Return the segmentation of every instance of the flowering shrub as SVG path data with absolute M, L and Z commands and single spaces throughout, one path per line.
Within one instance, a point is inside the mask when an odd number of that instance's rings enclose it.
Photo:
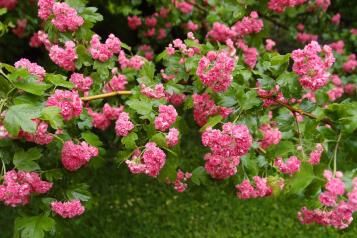
M 356 162 L 354 158 L 357 123 L 356 76 L 357 60 L 353 53 L 356 30 L 339 29 L 343 19 L 341 13 L 329 12 L 330 1 L 253 1 L 246 3 L 228 2 L 219 6 L 218 1 L 164 1 L 153 5 L 155 12 L 141 15 L 133 8 L 126 20 L 129 28 L 140 37 L 140 42 L 132 48 L 112 33 L 102 37 L 92 30 L 95 23 L 104 20 L 95 7 L 86 7 L 85 1 L 77 0 L 58 1 L 52 0 L 31 1 L 28 7 L 36 12 L 35 17 L 30 10 L 28 17 L 36 18 L 35 30 L 28 32 L 25 21 L 15 17 L 17 25 L 10 34 L 26 37 L 28 46 L 39 48 L 46 60 L 44 64 L 22 57 L 13 64 L 0 63 L 0 147 L 2 166 L 0 181 L 0 201 L 8 206 L 19 207 L 19 217 L 15 222 L 15 232 L 24 237 L 43 237 L 46 231 L 55 232 L 56 218 L 74 219 L 90 208 L 90 186 L 86 184 L 85 176 L 96 176 L 93 171 L 111 166 L 125 166 L 134 176 L 148 176 L 172 187 L 179 192 L 189 191 L 196 185 L 218 183 L 236 190 L 238 199 L 249 199 L 291 194 L 303 195 L 316 201 L 316 207 L 304 207 L 297 215 L 302 224 L 316 223 L 340 229 L 347 228 L 357 207 Z M 335 30 L 334 34 L 314 32 L 310 25 L 299 22 L 299 12 L 318 17 Z M 289 40 L 297 44 L 286 53 L 280 53 L 284 42 L 269 32 L 276 29 L 290 31 Z M 3 15 L 10 17 L 16 16 L 22 3 L 15 1 L 0 1 Z M 34 222 L 40 223 L 36 236 L 30 232 Z M 25 211 L 25 205 L 35 209 Z

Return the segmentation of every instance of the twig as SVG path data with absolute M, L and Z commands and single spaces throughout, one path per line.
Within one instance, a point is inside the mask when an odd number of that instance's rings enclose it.
M 189 0 L 186 0 L 186 2 L 187 2 L 199 10 L 204 11 L 202 12 L 206 13 L 209 11 L 202 6 L 196 3 Z
M 106 98 L 111 97 L 118 95 L 130 95 L 133 93 L 130 91 L 116 91 L 114 92 L 113 92 L 102 94 L 90 96 L 82 97 L 81 98 L 82 101 L 89 101 L 93 100 Z
M 283 29 L 288 31 L 289 29 L 288 27 L 283 24 L 282 24 L 269 16 L 265 15 L 261 13 L 259 13 L 261 17 L 269 21 Z
M 342 133 L 339 133 L 336 144 L 334 151 L 334 156 L 333 160 L 334 160 L 333 176 L 335 176 L 337 168 L 337 152 L 341 138 L 342 137 Z
M 296 113 L 294 113 L 294 117 L 297 128 L 298 136 L 299 140 L 299 144 L 303 158 L 304 161 L 307 158 L 304 150 L 302 135 L 300 130 L 299 123 L 297 119 L 297 117 Z

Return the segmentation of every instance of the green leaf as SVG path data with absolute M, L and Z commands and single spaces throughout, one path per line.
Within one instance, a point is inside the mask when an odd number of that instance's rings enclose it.
M 72 89 L 74 86 L 72 82 L 67 81 L 65 76 L 57 74 L 47 74 L 45 78 L 45 81 L 49 82 L 56 86 L 62 87 L 70 89 Z
M 89 131 L 86 131 L 81 133 L 81 137 L 89 144 L 96 147 L 100 147 L 104 145 L 103 144 L 99 137 L 95 134 Z
M 88 185 L 84 183 L 79 183 L 81 184 L 74 184 L 69 187 L 66 191 L 66 195 L 69 200 L 76 199 L 78 199 L 82 201 L 88 201 L 91 199 L 91 195 L 89 191 L 89 187 Z
M 22 217 L 20 217 L 16 218 L 15 223 L 15 236 L 19 236 L 19 234 L 21 238 L 41 238 L 45 237 L 45 232 L 48 232 L 54 229 L 55 224 L 55 220 L 47 216 L 43 215 L 42 216 Z
M 14 155 L 13 162 L 14 166 L 19 170 L 30 171 L 40 170 L 40 169 L 39 165 L 35 162 L 33 161 L 40 159 L 42 155 L 41 150 L 38 148 L 32 148 L 27 151 L 21 150 L 17 151 Z
M 244 92 L 242 89 L 241 93 L 238 93 L 237 91 L 237 99 L 242 110 L 248 110 L 260 104 L 261 102 L 261 101 L 257 96 L 257 94 L 255 90 L 251 90 L 247 92 Z
M 41 117 L 41 119 L 49 122 L 52 128 L 57 129 L 62 128 L 63 126 L 63 118 L 60 113 L 60 109 L 58 107 L 52 106 L 50 107 L 44 107 L 41 113 L 40 119 Z
M 141 115 L 147 115 L 151 113 L 152 111 L 152 106 L 150 102 L 147 102 L 142 100 L 136 99 L 132 99 L 134 100 L 130 100 L 126 101 L 126 104 L 131 108 L 136 111 L 136 113 L 140 114 Z
M 170 181 L 174 181 L 176 177 L 177 172 L 176 172 L 178 165 L 178 160 L 174 158 L 168 158 L 166 161 L 164 166 L 160 172 L 158 178 L 160 182 L 166 182 L 168 178 Z
M 119 165 L 123 163 L 126 160 L 130 159 L 130 158 L 134 151 L 124 150 L 123 151 L 119 151 L 115 159 L 115 160 Z
M 121 42 L 121 48 L 125 49 L 129 51 L 131 51 L 131 47 L 123 42 Z
M 332 121 L 336 121 L 338 125 L 344 133 L 353 133 L 357 128 L 357 102 L 344 102 L 339 104 L 335 103 L 328 106 L 328 107 L 325 111 L 325 115 L 327 115 Z
M 285 114 L 280 114 L 280 115 L 276 117 L 276 121 L 278 122 L 278 126 L 281 131 L 287 131 L 292 129 L 292 125 L 294 125 L 294 117 L 288 113 L 283 113 Z
M 223 120 L 223 117 L 220 115 L 215 115 L 217 116 L 210 117 L 207 122 L 202 128 L 201 126 L 200 132 L 204 132 L 207 128 L 212 127 L 213 127 L 219 123 Z
M 297 76 L 295 73 L 291 72 L 283 72 L 277 79 L 277 84 L 279 85 L 281 90 L 283 94 L 286 98 L 297 98 L 301 97 L 301 94 L 302 88 L 297 78 Z
M 153 84 L 152 83 L 154 78 L 155 69 L 155 65 L 151 62 L 146 62 L 141 69 L 139 73 L 140 78 L 140 82 L 145 83 L 147 85 Z
M 165 136 L 161 133 L 156 133 L 158 134 L 153 135 L 150 140 L 151 141 L 155 142 L 159 147 L 167 147 L 166 140 Z
M 17 136 L 20 130 L 21 129 L 25 131 L 30 133 L 34 133 L 36 130 L 36 123 L 31 120 L 40 116 L 41 108 L 41 107 L 36 106 L 28 104 L 19 104 L 21 105 L 16 105 L 9 107 L 5 117 L 4 124 L 5 127 L 11 135 L 16 136 Z
M 304 190 L 304 189 L 308 187 L 314 179 L 315 178 L 312 165 L 306 162 L 302 162 L 300 169 L 300 171 L 298 172 L 292 177 L 288 180 L 287 181 L 287 189 L 288 193 L 297 194 L 301 194 Z
M 88 51 L 84 45 L 78 45 L 76 48 L 76 53 L 77 51 L 78 58 L 76 62 L 76 65 L 79 70 L 82 66 L 82 65 L 86 66 L 90 66 L 93 62 L 93 60 L 91 56 Z
M 198 167 L 192 171 L 192 175 L 191 180 L 194 184 L 199 185 L 203 184 L 207 184 L 209 177 L 204 168 L 205 167 L 200 166 Z
M 8 76 L 11 81 L 12 81 L 14 86 L 19 89 L 24 91 L 35 95 L 42 96 L 49 87 L 50 89 L 50 85 L 39 82 L 36 76 L 32 75 L 25 69 L 20 68 L 22 69 L 18 69 L 12 73 Z
M 131 132 L 131 133 L 121 139 L 121 141 L 125 146 L 125 148 L 130 150 L 131 149 L 135 149 L 137 147 L 135 142 L 138 138 L 137 134 L 135 132 Z
M 97 8 L 93 7 L 86 7 L 81 13 L 81 15 L 87 23 L 88 22 L 95 23 L 103 20 L 103 16 L 101 14 L 97 13 Z
M 270 158 L 274 159 L 277 157 L 284 157 L 288 155 L 289 153 L 293 153 L 295 150 L 295 145 L 290 141 L 280 141 L 280 143 L 275 145 L 271 145 L 267 150 L 267 156 Z

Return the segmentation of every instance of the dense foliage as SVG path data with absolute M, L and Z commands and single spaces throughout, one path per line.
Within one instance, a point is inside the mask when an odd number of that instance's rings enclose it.
M 229 196 L 235 192 L 238 199 L 260 199 L 264 197 L 295 196 L 304 197 L 305 206 L 295 212 L 303 225 L 313 223 L 345 230 L 352 222 L 354 213 L 357 209 L 356 144 L 357 123 L 356 76 L 357 61 L 355 53 L 357 33 L 352 17 L 338 12 L 339 1 L 330 9 L 330 0 L 208 1 L 94 1 L 72 0 L 62 1 L 46 0 L 32 1 L 0 1 L 1 62 L 0 67 L 0 157 L 2 162 L 0 201 L 15 210 L 14 234 L 21 237 L 42 237 L 46 234 L 60 236 L 68 223 L 86 215 L 86 210 L 95 209 L 99 196 L 91 194 L 91 190 L 99 186 L 106 195 L 105 175 L 114 172 L 119 179 L 129 180 L 122 167 L 134 174 L 151 177 L 163 186 L 170 186 L 178 192 L 183 192 L 195 186 L 219 186 Z M 123 16 L 130 32 L 119 38 L 105 27 L 105 20 L 92 4 L 98 4 L 106 14 Z M 95 24 L 104 20 L 103 31 L 96 33 Z

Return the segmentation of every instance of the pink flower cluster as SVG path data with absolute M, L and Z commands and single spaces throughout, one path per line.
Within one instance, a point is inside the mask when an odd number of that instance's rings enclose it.
M 342 97 L 344 92 L 344 88 L 342 87 L 337 86 L 337 87 L 335 86 L 334 88 L 330 89 L 327 93 L 328 96 L 330 101 L 332 101 L 332 102 L 337 100 L 338 98 Z
M 275 45 L 276 45 L 275 41 L 274 41 L 271 39 L 266 39 L 266 43 L 265 48 L 267 51 L 272 51 Z
M 329 0 L 316 0 L 316 4 L 317 6 L 322 8 L 323 12 L 324 10 L 325 12 L 331 3 L 331 1 Z
M 115 54 L 119 54 L 121 49 L 121 43 L 119 39 L 113 34 L 110 34 L 108 38 L 106 40 L 104 44 L 100 42 L 100 36 L 96 34 L 94 34 L 90 42 L 90 46 L 89 50 L 91 55 L 93 59 L 98 60 L 102 62 L 104 62 L 108 60 Z
M 135 69 L 136 70 L 140 70 L 141 68 L 145 63 L 146 59 L 141 56 L 137 55 L 132 56 L 130 59 L 127 58 L 124 51 L 122 49 L 119 54 L 118 61 L 121 66 L 122 69 L 129 68 Z
M 103 90 L 105 93 L 117 91 L 124 90 L 125 88 L 125 86 L 128 82 L 126 76 L 122 74 L 117 74 L 119 75 L 113 75 L 112 79 L 104 85 Z
M 41 31 L 37 31 L 39 32 L 34 33 L 30 40 L 29 45 L 32 47 L 37 48 L 42 46 L 43 44 L 47 50 L 50 50 L 52 43 L 49 41 L 48 36 L 46 33 L 40 30 Z
M 26 69 L 29 73 L 35 76 L 36 76 L 39 81 L 43 81 L 46 73 L 45 69 L 37 64 L 32 62 L 25 58 L 22 58 L 14 64 L 16 68 L 22 68 Z
M 150 45 L 145 44 L 138 46 L 138 54 L 139 52 L 141 56 L 142 55 L 148 60 L 153 60 L 154 58 L 154 52 Z
M 88 163 L 92 157 L 94 157 L 98 155 L 98 149 L 95 147 L 89 145 L 85 142 L 84 141 L 79 144 L 74 144 L 73 141 L 66 141 L 63 146 L 61 156 L 61 160 L 63 165 L 67 170 L 71 171 L 75 171 L 77 170 Z
M 316 165 L 320 163 L 321 156 L 324 150 L 323 146 L 321 145 L 323 144 L 318 143 L 317 145 L 316 143 L 315 149 L 310 153 L 308 162 L 313 165 Z
M 83 74 L 77 73 L 73 73 L 70 78 L 70 81 L 75 85 L 75 89 L 79 90 L 80 91 L 85 92 L 89 91 L 91 86 L 92 86 L 93 82 L 93 80 L 88 76 L 84 76 Z
M 124 108 L 123 106 L 119 107 L 112 107 L 108 104 L 107 103 L 103 106 L 102 113 L 95 112 L 88 108 L 88 113 L 92 118 L 92 123 L 93 127 L 97 128 L 104 131 L 105 130 L 110 126 L 112 120 L 116 120 L 119 118 L 120 114 L 124 112 Z
M 268 148 L 269 146 L 278 144 L 280 141 L 282 137 L 282 134 L 277 127 L 276 129 L 269 124 L 263 124 L 259 129 L 263 135 L 263 138 L 261 142 L 260 141 L 260 146 L 264 149 Z
M 12 29 L 12 31 L 16 36 L 20 38 L 24 37 L 25 32 L 27 25 L 27 21 L 28 23 L 27 19 L 17 19 L 16 23 L 16 27 Z
M 237 166 L 239 165 L 240 161 L 240 157 L 238 156 L 224 156 L 217 154 L 206 153 L 204 157 L 205 163 L 205 170 L 206 170 L 208 174 L 210 174 L 212 178 L 222 180 L 220 179 L 225 179 L 234 175 L 237 173 Z
M 250 34 L 257 33 L 261 31 L 263 27 L 263 21 L 260 19 L 259 18 L 258 13 L 254 11 L 253 10 L 250 14 L 250 16 L 244 16 L 242 20 L 237 22 L 232 26 L 232 30 L 236 32 L 239 37 L 242 37 Z
M 330 74 L 327 70 L 331 67 L 335 60 L 332 51 L 330 47 L 326 45 L 321 49 L 320 45 L 317 42 L 313 41 L 311 43 L 305 46 L 303 50 L 299 49 L 292 51 L 292 58 L 294 62 L 293 67 L 293 71 L 300 76 L 299 80 L 301 85 L 305 88 L 310 89 L 314 91 L 326 85 L 328 81 Z M 324 53 L 324 58 L 320 57 L 319 53 Z
M 15 8 L 17 4 L 18 0 L 0 0 L 0 7 L 7 8 L 9 10 L 11 10 Z
M 129 114 L 125 112 L 121 112 L 123 113 L 120 113 L 118 119 L 116 120 L 115 127 L 116 134 L 119 136 L 127 136 L 129 133 L 134 127 L 134 125 L 130 120 Z
M 2 185 L 0 185 L 0 201 L 3 201 L 7 205 L 14 207 L 21 205 L 25 205 L 29 203 L 30 198 L 33 193 L 43 194 L 48 192 L 52 187 L 52 183 L 46 181 L 42 181 L 38 173 L 32 172 L 18 171 L 12 170 L 6 172 L 4 176 L 4 181 Z
M 249 68 L 252 69 L 255 67 L 259 54 L 257 49 L 253 47 L 248 47 L 248 45 L 246 45 L 244 41 L 241 40 L 237 42 L 237 47 L 241 49 L 243 52 L 243 59 L 245 64 L 248 65 Z
M 216 41 L 224 43 L 227 40 L 236 37 L 237 33 L 229 27 L 223 23 L 215 22 L 210 30 L 207 34 L 207 38 L 209 38 Z
M 35 133 L 31 133 L 23 131 L 20 131 L 19 135 L 17 135 L 21 138 L 24 138 L 26 141 L 35 143 L 41 145 L 45 145 L 51 143 L 53 139 L 53 135 L 49 133 L 48 134 L 47 128 L 48 130 L 48 124 L 45 122 L 37 119 L 35 120 L 34 120 L 37 125 L 36 131 Z
M 141 85 L 140 83 L 140 88 L 141 88 L 140 92 L 144 95 L 150 98 L 155 99 L 165 98 L 165 90 L 163 84 L 156 84 L 153 90 L 152 88 L 151 88 L 142 83 Z
M 275 101 L 286 102 L 287 102 L 282 93 L 280 90 L 280 86 L 278 85 L 277 85 L 273 88 L 270 90 L 261 89 L 259 83 L 257 83 L 257 93 L 261 98 L 263 101 L 263 107 L 268 107 L 272 105 L 276 105 L 278 103 Z M 269 98 L 274 96 L 275 100 Z
M 50 16 L 52 13 L 52 9 L 55 2 L 55 0 L 38 0 L 38 14 L 39 18 L 43 20 L 47 20 Z
M 187 180 L 191 178 L 192 174 L 188 172 L 184 173 L 183 171 L 179 170 L 178 171 L 176 177 L 176 179 L 173 185 L 174 185 L 174 189 L 178 192 L 183 192 L 187 189 L 188 185 L 187 184 Z
M 170 128 L 168 134 L 166 136 L 166 142 L 169 147 L 173 147 L 174 146 L 178 143 L 179 139 L 179 131 L 175 128 Z
M 49 55 L 52 61 L 60 67 L 67 71 L 74 71 L 75 69 L 75 62 L 78 57 L 76 51 L 75 47 L 75 43 L 72 41 L 67 41 L 64 48 L 60 47 L 61 46 L 55 45 L 51 46 L 50 50 Z
M 141 27 L 142 23 L 141 19 L 137 16 L 128 16 L 127 19 L 129 28 L 133 30 L 136 30 L 140 25 Z
M 145 145 L 145 148 L 143 153 L 138 149 L 135 151 L 133 156 L 130 160 L 126 160 L 126 163 L 131 173 L 137 174 L 142 173 L 152 177 L 157 177 L 160 171 L 163 167 L 166 161 L 166 155 L 154 142 L 150 142 Z
M 232 109 L 224 107 L 218 106 L 215 103 L 211 98 L 209 94 L 203 93 L 205 94 L 199 95 L 200 94 L 195 94 L 192 96 L 193 100 L 194 107 L 193 111 L 194 115 L 194 119 L 199 126 L 203 126 L 207 121 L 210 116 L 219 115 L 220 115 L 224 118 L 227 118 L 232 111 Z
M 77 13 L 76 9 L 75 9 L 71 7 L 66 3 L 62 2 L 63 3 L 56 2 L 53 6 L 52 10 L 54 15 L 54 17 L 51 22 L 58 30 L 62 32 L 71 31 L 76 31 L 80 26 L 84 24 L 84 19 L 80 16 Z
M 316 223 L 325 226 L 332 226 L 338 229 L 344 229 L 348 227 L 351 223 L 353 219 L 352 214 L 357 211 L 357 180 L 355 177 L 352 182 L 352 191 L 346 194 L 348 195 L 344 197 L 345 191 L 345 185 L 342 179 L 343 174 L 340 172 L 336 172 L 335 176 L 331 171 L 325 171 L 323 176 L 327 179 L 327 183 L 325 185 L 325 191 L 321 193 L 319 199 L 321 204 L 326 207 L 322 209 L 318 209 L 310 210 L 305 207 L 302 208 L 298 214 L 298 217 L 301 223 L 306 224 Z
M 301 43 L 303 44 L 310 43 L 312 41 L 316 41 L 318 40 L 318 36 L 316 35 L 304 32 L 298 32 L 296 36 L 296 40 Z
M 340 54 L 343 54 L 344 52 L 344 42 L 343 40 L 339 40 L 339 41 L 334 42 L 328 45 L 334 50 L 334 51 Z
M 356 69 L 357 65 L 356 55 L 355 54 L 351 54 L 350 56 L 349 54 L 347 61 L 343 64 L 343 68 L 344 72 L 349 73 L 351 73 Z
M 291 7 L 295 7 L 299 5 L 303 4 L 308 0 L 269 0 L 268 5 L 268 7 L 269 9 L 278 13 L 280 13 L 284 12 L 286 8 Z
M 219 52 L 219 53 L 211 51 L 207 53 L 207 55 L 202 57 L 199 61 L 196 73 L 203 83 L 204 84 L 212 89 L 217 92 L 221 92 L 226 91 L 231 84 L 233 78 L 232 74 L 235 67 L 235 59 L 230 57 L 227 52 Z
M 65 90 L 55 90 L 54 94 L 49 97 L 46 103 L 46 106 L 55 106 L 59 108 L 60 108 L 63 119 L 68 121 L 75 117 L 77 117 L 81 114 L 82 110 L 82 102 L 77 92 Z
M 266 178 L 262 178 L 258 176 L 254 176 L 253 179 L 255 184 L 255 188 L 250 181 L 246 179 L 241 182 L 243 183 L 236 185 L 237 195 L 237 197 L 244 200 L 253 198 L 257 198 L 269 196 L 272 194 L 272 188 L 268 185 L 267 180 Z
M 159 108 L 159 113 L 154 122 L 155 126 L 155 129 L 161 131 L 165 131 L 169 129 L 173 123 L 175 123 L 178 114 L 177 113 L 175 108 L 171 105 L 165 106 L 167 105 L 160 105 Z
M 184 94 L 180 94 L 172 93 L 174 94 L 168 95 L 168 101 L 173 105 L 176 107 L 177 107 L 183 104 L 186 98 L 186 95 Z
M 279 170 L 282 173 L 291 175 L 299 171 L 301 165 L 301 161 L 295 156 L 291 156 L 284 162 L 282 158 L 280 157 L 276 158 L 274 162 L 274 164 Z
M 342 14 L 339 13 L 335 14 L 333 17 L 332 15 L 331 21 L 333 24 L 338 25 L 340 24 L 341 15 Z
M 239 162 L 239 157 L 247 153 L 250 148 L 252 144 L 252 137 L 248 129 L 245 125 L 236 125 L 232 123 L 225 123 L 222 128 L 222 131 L 216 129 L 208 128 L 202 135 L 202 144 L 205 146 L 210 148 L 212 152 L 205 155 L 206 162 L 205 167 L 206 171 L 214 178 L 219 179 L 223 179 L 233 175 L 237 172 L 236 166 L 238 166 Z
M 185 1 L 177 0 L 173 0 L 173 1 L 175 5 L 182 13 L 187 14 L 191 13 L 193 9 L 193 5 L 192 4 Z
M 51 210 L 55 213 L 64 218 L 72 218 L 83 214 L 85 210 L 84 205 L 83 207 L 80 201 L 81 200 L 76 199 L 74 200 L 73 200 L 65 202 L 61 202 L 57 201 L 51 202 Z

